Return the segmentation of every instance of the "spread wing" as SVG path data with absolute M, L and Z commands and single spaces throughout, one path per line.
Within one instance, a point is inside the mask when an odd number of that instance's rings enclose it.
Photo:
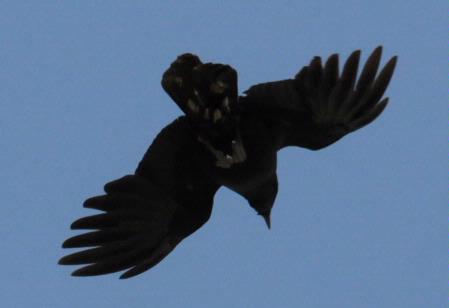
M 392 57 L 377 75 L 382 52 L 382 47 L 377 47 L 367 60 L 359 77 L 357 75 L 360 57 L 360 51 L 356 51 L 351 54 L 345 63 L 341 74 L 339 74 L 339 57 L 335 54 L 330 56 L 323 65 L 320 57 L 316 57 L 292 79 L 272 82 L 255 85 L 245 92 L 246 96 L 241 98 L 242 103 L 247 110 L 276 120 L 279 128 L 279 148 L 290 146 L 298 146 L 315 150 L 328 146 L 348 134 L 370 123 L 380 115 L 388 103 L 388 98 L 382 98 L 392 76 L 398 57 Z
M 73 272 L 73 276 L 88 276 L 105 274 L 127 270 L 120 278 L 128 278 L 144 272 L 158 263 L 170 253 L 180 241 L 201 227 L 208 219 L 212 210 L 213 198 L 218 186 L 212 183 L 206 176 L 202 176 L 201 168 L 197 168 L 202 158 L 202 152 L 197 148 L 184 121 L 178 120 L 161 132 L 143 158 L 135 174 L 129 175 L 105 185 L 105 194 L 88 199 L 84 202 L 84 207 L 102 211 L 102 213 L 78 219 L 70 227 L 76 230 L 92 230 L 86 233 L 71 237 L 63 243 L 63 248 L 83 248 L 84 250 L 73 253 L 60 259 L 59 263 L 63 265 L 81 265 L 84 266 Z

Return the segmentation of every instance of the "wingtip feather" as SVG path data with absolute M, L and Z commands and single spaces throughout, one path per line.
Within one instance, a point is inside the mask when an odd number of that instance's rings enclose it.
M 372 109 L 370 112 L 358 119 L 354 121 L 351 125 L 353 128 L 352 130 L 356 130 L 365 126 L 369 124 L 375 120 L 381 114 L 388 104 L 389 98 L 387 97 L 382 100 L 377 104 Z

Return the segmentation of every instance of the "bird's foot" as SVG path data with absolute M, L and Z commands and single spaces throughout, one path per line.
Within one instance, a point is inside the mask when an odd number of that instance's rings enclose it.
M 238 135 L 236 139 L 231 141 L 231 146 L 232 154 L 226 154 L 222 151 L 217 149 L 206 139 L 199 136 L 198 138 L 199 142 L 203 144 L 214 156 L 216 160 L 215 165 L 220 168 L 231 168 L 235 164 L 242 163 L 246 160 L 247 156 L 243 144 L 239 135 Z

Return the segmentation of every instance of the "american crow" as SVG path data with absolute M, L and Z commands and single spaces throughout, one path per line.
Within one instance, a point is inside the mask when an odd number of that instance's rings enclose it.
M 228 65 L 207 63 L 203 64 L 197 56 L 190 54 L 180 55 L 163 75 L 162 86 L 185 114 L 163 129 L 150 146 L 134 173 L 106 184 L 104 188 L 106 194 L 86 199 L 84 207 L 100 210 L 104 213 L 78 219 L 71 225 L 72 229 L 95 230 L 66 239 L 63 248 L 89 248 L 63 257 L 58 263 L 65 265 L 84 265 L 73 273 L 74 276 L 93 276 L 127 270 L 120 278 L 128 278 L 144 272 L 158 263 L 174 249 L 178 243 L 201 227 L 210 217 L 214 195 L 222 185 L 243 196 L 270 227 L 270 214 L 278 189 L 276 170 L 277 151 L 288 146 L 297 146 L 317 150 L 334 143 L 345 135 L 370 123 L 384 110 L 389 98 L 381 99 L 394 71 L 397 57 L 393 57 L 377 75 L 383 48 L 378 47 L 371 54 L 357 79 L 360 51 L 353 52 L 346 62 L 340 75 L 338 54 L 331 55 L 323 65 L 317 56 L 292 79 L 259 84 L 251 87 L 243 96 L 238 96 L 236 71 Z

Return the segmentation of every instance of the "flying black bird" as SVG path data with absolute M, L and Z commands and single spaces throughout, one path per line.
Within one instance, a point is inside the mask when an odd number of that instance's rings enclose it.
M 129 278 L 150 269 L 170 253 L 178 243 L 201 227 L 210 217 L 215 193 L 223 185 L 243 196 L 270 227 L 270 214 L 278 189 L 276 170 L 277 151 L 288 146 L 297 146 L 313 150 L 324 148 L 350 133 L 372 122 L 386 107 L 388 99 L 382 97 L 392 76 L 398 58 L 392 57 L 378 74 L 382 50 L 380 46 L 372 52 L 357 79 L 360 51 L 352 52 L 339 74 L 339 55 L 331 55 L 324 64 L 317 56 L 292 79 L 254 85 L 242 96 L 238 96 L 236 71 L 228 65 L 208 63 L 203 64 L 197 56 L 190 54 L 180 55 L 163 75 L 162 86 L 185 114 L 163 129 L 146 152 L 135 172 L 105 185 L 105 194 L 87 199 L 83 207 L 100 210 L 104 213 L 78 219 L 71 225 L 72 229 L 87 229 L 92 231 L 69 238 L 63 244 L 64 248 L 89 248 L 63 257 L 58 263 L 65 265 L 84 265 L 73 273 L 74 276 L 93 276 L 127 270 L 120 278 Z

